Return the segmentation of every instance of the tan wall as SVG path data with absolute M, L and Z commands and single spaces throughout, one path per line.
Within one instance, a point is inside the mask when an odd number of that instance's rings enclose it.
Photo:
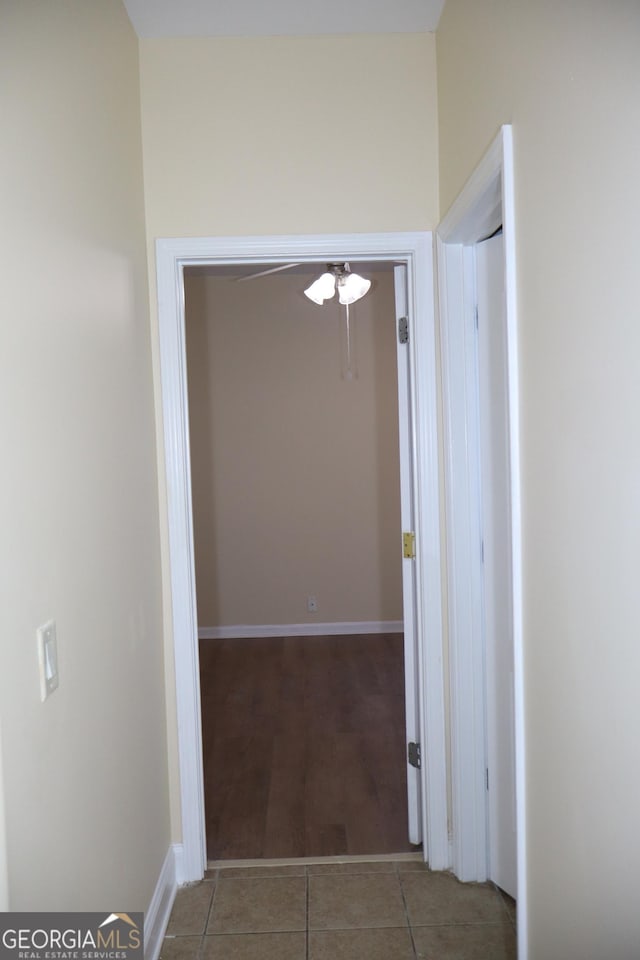
M 141 100 L 146 212 L 157 411 L 161 409 L 155 301 L 155 239 L 159 237 L 392 231 L 434 228 L 438 220 L 437 102 L 434 35 L 391 35 L 188 40 L 143 40 L 140 44 Z M 172 826 L 175 841 L 181 837 L 172 634 L 166 626 L 169 757 L 172 789 Z M 158 424 L 165 625 L 171 622 L 161 420 Z
M 341 376 L 341 351 L 344 347 L 345 310 L 335 302 L 320 307 L 303 296 L 302 292 L 318 274 L 275 276 L 239 283 L 227 278 L 191 276 L 186 283 L 186 300 L 191 452 L 199 626 L 393 620 L 402 619 L 396 352 L 393 272 L 374 275 L 374 289 L 350 309 L 357 378 L 349 382 Z M 317 614 L 307 612 L 307 595 L 317 597 Z
M 428 229 L 437 223 L 437 127 L 434 38 L 433 34 L 379 36 L 235 38 L 140 41 L 146 203 L 149 236 L 202 236 Z
M 137 42 L 120 2 L 3 0 L 0 47 L 3 147 L 0 153 L 0 180 L 5 186 L 2 203 L 3 321 L 0 330 L 0 379 L 4 465 L 0 475 L 1 522 L 0 691 L 10 906 L 18 910 L 147 909 L 170 840 L 164 698 L 157 486 L 142 183 Z M 57 621 L 60 686 L 45 704 L 40 702 L 35 629 L 51 617 Z
M 640 537 L 638 413 L 640 398 L 637 268 L 640 258 L 638 157 L 640 153 L 640 6 L 635 2 L 558 2 L 447 0 L 437 39 L 440 118 L 442 209 L 444 213 L 503 121 L 513 123 L 516 179 L 524 533 L 524 614 L 530 942 L 530 960 L 608 957 L 629 960 L 640 944 L 640 915 L 637 908 L 638 812 L 640 805 L 640 768 L 637 762 L 640 594 L 636 581 Z

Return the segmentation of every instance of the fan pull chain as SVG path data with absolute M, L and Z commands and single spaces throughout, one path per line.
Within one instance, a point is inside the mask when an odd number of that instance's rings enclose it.
M 353 379 L 353 373 L 351 363 L 352 363 L 351 354 L 351 331 L 350 324 L 349 305 L 345 304 L 346 320 L 347 351 L 347 362 L 346 366 L 345 379 L 349 380 Z

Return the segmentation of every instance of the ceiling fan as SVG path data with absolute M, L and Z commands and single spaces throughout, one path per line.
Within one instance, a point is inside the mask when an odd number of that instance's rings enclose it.
M 371 282 L 357 274 L 352 273 L 348 262 L 332 262 L 326 264 L 326 271 L 311 284 L 304 292 L 307 297 L 319 305 L 332 298 L 337 290 L 340 303 L 346 306 L 359 300 L 367 293 L 371 286 Z M 242 282 L 255 279 L 300 266 L 302 263 L 286 263 L 243 277 L 236 278 L 237 282 Z
M 296 267 L 302 265 L 299 263 L 285 263 L 265 270 L 248 275 L 234 278 L 238 282 L 248 281 Z
M 371 281 L 351 272 L 349 262 L 327 262 L 326 270 L 304 290 L 305 295 L 316 304 L 323 305 L 325 301 L 333 299 L 337 290 L 339 303 L 345 306 L 346 340 L 346 352 L 344 372 L 345 379 L 352 380 L 356 375 L 354 369 L 349 310 L 349 306 L 366 295 L 371 286 Z M 299 266 L 301 263 L 286 263 L 243 277 L 235 278 L 240 282 L 256 279 Z

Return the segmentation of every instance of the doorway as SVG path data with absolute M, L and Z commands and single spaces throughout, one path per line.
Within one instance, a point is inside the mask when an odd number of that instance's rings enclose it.
M 415 455 L 412 467 L 416 497 L 416 630 L 421 646 L 418 676 L 423 792 L 420 813 L 423 830 L 423 851 L 433 869 L 445 869 L 450 863 L 447 817 L 447 785 L 445 739 L 440 550 L 439 477 L 438 462 L 435 334 L 431 237 L 428 233 L 294 237 L 204 238 L 163 239 L 156 242 L 163 429 L 167 488 L 167 541 L 172 607 L 172 645 L 174 657 L 178 747 L 178 770 L 173 772 L 180 785 L 180 840 L 174 849 L 176 880 L 182 883 L 202 878 L 206 863 L 198 661 L 186 387 L 183 268 L 208 263 L 254 263 L 378 259 L 399 262 L 407 267 L 408 295 L 415 320 L 409 344 L 409 361 L 412 377 L 413 446 Z
M 516 311 L 514 189 L 512 133 L 510 126 L 503 127 L 438 228 L 438 265 L 443 377 L 452 741 L 453 868 L 459 879 L 484 881 L 488 877 L 511 888 L 518 901 L 518 955 L 525 959 L 527 938 L 523 670 L 522 635 L 518 362 Z M 491 541 L 486 554 L 483 542 L 485 532 Z
M 511 544 L 512 538 L 512 511 L 510 482 L 509 403 L 504 271 L 504 239 L 501 225 L 492 236 L 475 244 L 477 330 L 482 587 L 486 688 L 486 717 L 488 878 L 517 900 L 517 876 L 515 787 L 513 600 Z
M 348 342 L 346 309 L 333 300 L 319 307 L 302 294 L 326 265 L 309 263 L 257 277 L 273 267 L 210 266 L 185 269 L 185 306 L 194 538 L 199 630 L 207 851 L 209 860 L 408 852 L 402 628 L 402 580 L 396 327 L 393 263 L 373 261 L 351 265 L 374 283 L 368 295 L 350 308 Z

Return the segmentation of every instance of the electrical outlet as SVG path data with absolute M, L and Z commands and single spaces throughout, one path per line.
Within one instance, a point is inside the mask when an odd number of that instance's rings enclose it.
M 307 596 L 307 606 L 308 612 L 312 613 L 317 612 L 317 600 L 315 596 Z

